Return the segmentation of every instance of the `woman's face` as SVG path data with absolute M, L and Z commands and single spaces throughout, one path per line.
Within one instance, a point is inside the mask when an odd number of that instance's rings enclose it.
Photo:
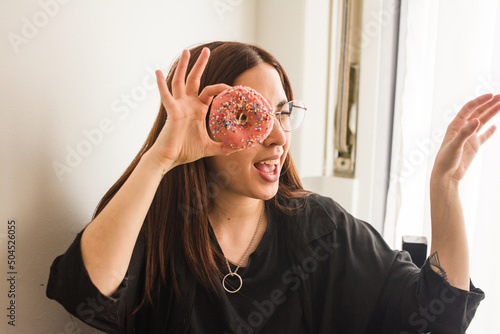
M 257 145 L 252 148 L 239 151 L 226 156 L 218 156 L 207 158 L 208 165 L 210 169 L 211 180 L 217 184 L 217 196 L 221 195 L 228 199 L 235 200 L 240 197 L 248 197 L 260 199 L 270 199 L 277 193 L 280 173 L 289 148 L 291 137 L 290 133 L 283 130 L 278 120 L 274 117 L 274 124 L 271 132 L 261 145 Z M 242 85 L 251 87 L 261 94 L 277 112 L 287 100 L 279 75 L 275 68 L 266 63 L 262 63 L 244 72 L 235 80 L 234 85 Z

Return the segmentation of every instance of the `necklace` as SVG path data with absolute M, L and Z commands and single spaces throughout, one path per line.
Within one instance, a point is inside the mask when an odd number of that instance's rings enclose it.
M 225 275 L 223 279 L 222 280 L 222 285 L 225 290 L 230 293 L 234 293 L 238 292 L 241 288 L 243 283 L 241 277 L 237 272 L 240 267 L 247 256 L 254 242 L 256 237 L 263 218 L 265 209 L 265 205 L 264 205 L 258 222 L 256 230 L 248 247 L 244 255 L 234 272 L 232 272 L 227 258 L 223 253 L 225 260 L 229 273 Z M 226 279 L 231 276 L 231 277 L 236 276 L 239 281 L 239 287 L 231 291 L 232 285 L 226 286 Z

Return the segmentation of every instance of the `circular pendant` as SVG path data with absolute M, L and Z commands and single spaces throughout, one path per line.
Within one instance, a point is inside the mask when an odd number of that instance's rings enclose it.
M 241 289 L 242 285 L 242 278 L 236 273 L 227 273 L 229 274 L 225 275 L 222 281 L 223 288 L 228 292 L 231 293 L 235 293 L 239 291 Z M 226 287 L 226 280 L 228 277 L 229 276 L 237 276 L 237 279 L 238 277 L 240 283 L 237 289 L 233 290 L 228 289 L 228 287 Z M 233 288 L 231 287 L 233 286 L 229 285 L 230 288 Z

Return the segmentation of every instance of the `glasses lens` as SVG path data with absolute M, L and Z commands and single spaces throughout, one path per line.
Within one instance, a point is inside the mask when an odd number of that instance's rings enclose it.
M 305 105 L 302 101 L 297 100 L 293 100 L 283 105 L 280 115 L 280 122 L 282 126 L 285 131 L 292 131 L 298 129 L 302 123 L 305 117 L 305 114 L 307 109 Z

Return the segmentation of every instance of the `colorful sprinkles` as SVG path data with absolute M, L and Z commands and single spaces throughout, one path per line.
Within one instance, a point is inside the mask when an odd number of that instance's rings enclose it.
M 228 146 L 238 149 L 246 149 L 262 143 L 267 137 L 272 129 L 273 115 L 273 111 L 271 107 L 261 94 L 249 87 L 243 86 L 235 86 L 226 90 L 214 98 L 210 112 L 209 125 L 211 131 L 216 140 L 222 141 Z

